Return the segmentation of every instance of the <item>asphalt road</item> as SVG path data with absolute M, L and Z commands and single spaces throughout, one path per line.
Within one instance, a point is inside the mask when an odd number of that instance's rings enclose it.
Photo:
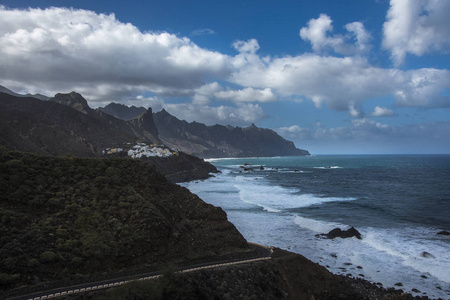
M 164 271 L 159 271 L 155 272 L 136 275 L 129 277 L 124 277 L 112 279 L 106 281 L 92 282 L 74 286 L 64 287 L 46 291 L 42 291 L 26 295 L 15 296 L 10 298 L 5 298 L 8 300 L 27 300 L 31 299 L 35 300 L 50 299 L 71 295 L 109 288 L 122 285 L 132 281 L 141 280 L 148 280 L 160 277 Z M 179 271 L 183 273 L 199 271 L 199 270 L 216 268 L 240 264 L 255 262 L 271 259 L 272 252 L 273 252 L 271 248 L 261 245 L 253 243 L 249 243 L 250 248 L 254 249 L 258 253 L 255 258 L 242 260 L 235 260 L 216 262 L 180 268 Z

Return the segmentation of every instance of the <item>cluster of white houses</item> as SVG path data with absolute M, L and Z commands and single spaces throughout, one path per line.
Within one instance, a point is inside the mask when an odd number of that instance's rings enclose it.
M 169 149 L 163 145 L 147 145 L 144 143 L 138 143 L 129 150 L 128 151 L 128 155 L 132 158 L 140 158 L 144 156 L 149 157 L 166 157 L 174 155 L 178 155 L 178 151 Z
M 179 155 L 179 151 L 171 149 L 163 145 L 158 145 L 154 144 L 152 145 L 148 145 L 144 143 L 138 143 L 131 148 L 131 149 L 126 152 L 128 156 L 132 158 L 151 157 L 168 157 L 174 155 Z M 103 155 L 113 155 L 121 153 L 127 151 L 122 148 L 107 148 L 102 151 Z M 128 146 L 124 148 L 129 148 L 129 146 Z

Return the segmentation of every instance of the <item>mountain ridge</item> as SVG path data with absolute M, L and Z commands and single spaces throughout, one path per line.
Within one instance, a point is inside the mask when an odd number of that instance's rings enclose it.
M 101 157 L 108 156 L 106 149 L 117 149 L 112 156 L 127 156 L 127 150 L 137 143 L 161 144 L 156 127 L 153 122 L 153 114 L 151 109 L 146 110 L 141 116 L 131 121 L 124 121 L 89 107 L 86 100 L 79 94 L 74 92 L 67 94 L 58 94 L 47 102 L 31 97 L 18 97 L 0 92 L 0 145 L 16 150 L 54 156 L 59 156 L 68 154 L 83 157 Z M 172 181 L 176 182 L 209 178 L 211 172 L 217 172 L 216 168 L 199 158 L 186 154 L 179 154 L 178 156 L 164 157 L 148 157 L 142 159 L 156 166 L 158 170 Z
M 285 139 L 280 136 L 273 130 L 264 128 L 259 128 L 253 123 L 249 126 L 244 128 L 238 127 L 219 125 L 218 124 L 210 126 L 194 121 L 190 123 L 184 120 L 180 120 L 168 112 L 164 108 L 162 110 L 153 114 L 154 122 L 157 128 L 160 140 L 169 147 L 176 148 L 186 153 L 203 158 L 244 157 L 297 156 L 305 156 L 311 154 L 306 150 L 296 148 L 293 142 Z M 111 103 L 104 108 L 99 108 L 100 111 L 116 116 L 120 116 L 124 119 L 133 117 L 133 111 L 136 111 L 136 107 L 129 107 L 121 104 Z M 145 108 L 140 107 L 141 110 Z
M 30 97 L 35 98 L 41 100 L 49 100 L 51 97 L 46 96 L 38 93 L 36 94 L 27 94 L 25 95 L 16 93 L 1 85 L 0 86 L 0 92 L 8 94 L 13 96 L 20 97 Z

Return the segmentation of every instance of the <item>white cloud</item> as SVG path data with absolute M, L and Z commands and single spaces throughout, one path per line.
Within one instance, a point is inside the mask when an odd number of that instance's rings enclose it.
M 244 125 L 243 121 L 254 122 L 265 117 L 261 106 L 244 102 L 274 102 L 276 97 L 310 100 L 318 107 L 325 104 L 332 110 L 345 111 L 358 118 L 364 116 L 361 107 L 361 102 L 381 96 L 394 95 L 399 106 L 432 108 L 449 106 L 448 91 L 450 87 L 450 70 L 423 69 L 406 71 L 373 66 L 363 56 L 334 57 L 312 53 L 294 56 L 262 57 L 257 53 L 260 47 L 257 40 L 237 41 L 232 44 L 238 53 L 233 57 L 199 47 L 189 39 L 164 32 L 142 32 L 131 24 L 119 22 L 114 15 L 97 14 L 91 11 L 61 8 L 12 10 L 0 6 L 0 83 L 13 90 L 23 92 L 38 92 L 51 96 L 58 92 L 79 91 L 94 107 L 105 101 L 126 102 L 138 95 L 154 93 L 156 98 L 147 98 L 150 102 L 158 107 L 170 105 L 180 116 L 200 120 L 204 117 L 211 122 L 219 122 Z M 304 37 L 319 51 L 329 48 L 340 53 L 361 54 L 368 50 L 370 38 L 362 23 L 357 22 L 346 24 L 347 35 L 332 35 L 331 19 L 324 14 L 317 19 L 310 20 L 307 27 L 302 28 Z M 160 97 L 192 97 L 192 104 L 165 104 L 171 101 Z M 208 107 L 215 100 L 226 100 L 234 102 L 230 106 Z M 234 90 L 220 85 L 228 86 L 239 85 Z
M 404 125 L 395 126 L 391 126 L 365 118 L 360 119 L 355 119 L 346 127 L 323 128 L 320 124 L 314 128 L 303 128 L 297 125 L 276 129 L 277 133 L 286 138 L 292 140 L 300 147 L 307 149 L 313 154 L 317 151 L 324 153 L 407 153 L 415 154 L 420 153 L 447 153 L 450 146 L 450 122 L 434 122 Z
M 394 112 L 393 111 L 389 109 L 384 107 L 376 106 L 373 111 L 372 116 L 378 117 L 382 117 L 393 116 L 394 114 Z
M 225 77 L 229 72 L 229 57 L 220 53 L 200 48 L 188 39 L 167 33 L 142 33 L 134 25 L 119 22 L 114 15 L 97 14 L 91 11 L 60 8 L 17 10 L 11 10 L 0 7 L 0 80 L 7 80 L 17 87 L 25 82 L 32 88 L 38 86 L 51 91 L 74 90 L 85 92 L 86 99 L 99 100 L 103 97 L 114 97 L 113 91 L 139 91 L 143 89 L 157 92 L 174 93 L 185 93 L 203 85 L 205 76 Z M 103 87 L 97 91 L 91 87 L 96 85 Z
M 395 95 L 398 105 L 413 107 L 444 107 L 449 105 L 449 98 L 442 92 L 450 88 L 450 72 L 446 70 L 426 69 L 403 71 L 396 69 L 385 69 L 370 65 L 367 60 L 361 57 L 343 57 L 321 56 L 314 54 L 268 58 L 262 58 L 254 53 L 248 54 L 244 61 L 238 54 L 239 66 L 231 76 L 230 81 L 243 86 L 251 86 L 257 88 L 269 88 L 273 91 L 283 96 L 295 96 L 310 99 L 319 108 L 324 102 L 329 108 L 339 111 L 347 111 L 354 116 L 359 117 L 363 115 L 359 108 L 362 102 L 380 96 Z
M 383 27 L 384 38 L 383 39 L 383 47 L 391 52 L 391 56 L 394 63 L 398 66 L 403 62 L 407 53 L 410 53 L 419 56 L 434 51 L 449 53 L 450 45 L 450 20 L 448 17 L 450 13 L 450 1 L 444 0 L 418 0 L 414 1 L 404 0 L 391 0 L 390 8 L 387 14 L 386 21 Z
M 398 77 L 400 77 L 402 81 L 402 85 L 397 85 L 394 92 L 398 105 L 408 107 L 427 107 L 431 108 L 442 107 L 446 107 L 450 106 L 450 98 L 444 95 L 443 91 L 450 89 L 450 71 L 446 70 L 439 70 L 429 68 L 425 69 L 412 70 L 404 72 L 398 72 Z
M 237 102 L 271 102 L 276 100 L 275 96 L 270 88 L 260 89 L 254 89 L 250 87 L 245 89 L 237 90 L 227 90 L 215 92 L 214 95 L 217 99 L 230 100 Z
M 261 107 L 257 104 L 240 104 L 236 107 L 224 106 L 214 107 L 187 103 L 182 104 L 166 104 L 165 109 L 170 113 L 182 120 L 185 120 L 189 122 L 202 120 L 200 121 L 206 125 L 227 124 L 235 126 L 246 126 L 251 123 L 255 123 L 265 118 L 266 116 Z
M 292 125 L 294 126 L 286 127 L 282 127 L 276 130 L 278 134 L 289 140 L 293 139 L 300 140 L 306 140 L 311 138 L 311 132 L 309 128 L 303 128 L 297 125 Z
M 359 118 L 363 116 L 363 113 L 360 106 L 355 104 L 354 102 L 350 102 L 349 104 L 349 108 L 348 109 L 349 113 L 352 117 Z
M 316 19 L 312 19 L 308 22 L 308 26 L 300 28 L 300 36 L 303 40 L 311 42 L 313 50 L 316 52 L 322 52 L 330 49 L 338 53 L 346 55 L 364 53 L 370 50 L 369 40 L 370 42 L 370 34 L 365 30 L 364 25 L 360 22 L 355 22 L 346 24 L 345 29 L 351 34 L 343 35 L 339 35 L 327 36 L 327 33 L 333 31 L 332 20 L 327 14 L 322 14 Z M 355 39 L 354 43 L 347 43 L 353 39 Z
M 270 88 L 260 89 L 255 89 L 250 87 L 242 89 L 237 90 L 233 90 L 229 88 L 225 89 L 216 82 L 214 82 L 205 85 L 195 90 L 195 93 L 193 97 L 193 103 L 205 105 L 210 103 L 212 99 L 219 100 L 227 100 L 232 101 L 236 103 L 249 102 L 271 102 L 276 100 L 276 96 L 275 96 Z
M 233 46 L 238 52 L 243 53 L 250 53 L 254 54 L 260 47 L 258 41 L 255 39 L 251 39 L 247 41 L 243 41 L 239 40 L 233 43 Z
M 205 85 L 195 90 L 195 94 L 193 97 L 193 103 L 195 104 L 202 105 L 206 105 L 210 103 L 210 101 L 215 93 L 221 90 L 222 90 L 222 88 L 217 82 L 213 82 Z

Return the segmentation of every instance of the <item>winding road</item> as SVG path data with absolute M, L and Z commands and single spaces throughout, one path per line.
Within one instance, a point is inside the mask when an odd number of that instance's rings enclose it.
M 87 283 L 79 285 L 59 288 L 47 291 L 41 291 L 36 293 L 11 297 L 5 299 L 12 300 L 35 300 L 50 299 L 77 294 L 110 288 L 122 285 L 132 281 L 138 281 L 155 279 L 161 277 L 164 271 L 155 272 L 137 275 L 132 277 L 110 279 L 106 281 Z M 272 248 L 249 242 L 249 246 L 254 249 L 258 253 L 257 257 L 251 259 L 227 261 L 211 263 L 187 267 L 182 268 L 177 272 L 185 273 L 198 271 L 200 270 L 218 268 L 228 266 L 262 261 L 271 259 L 271 256 L 273 252 Z

